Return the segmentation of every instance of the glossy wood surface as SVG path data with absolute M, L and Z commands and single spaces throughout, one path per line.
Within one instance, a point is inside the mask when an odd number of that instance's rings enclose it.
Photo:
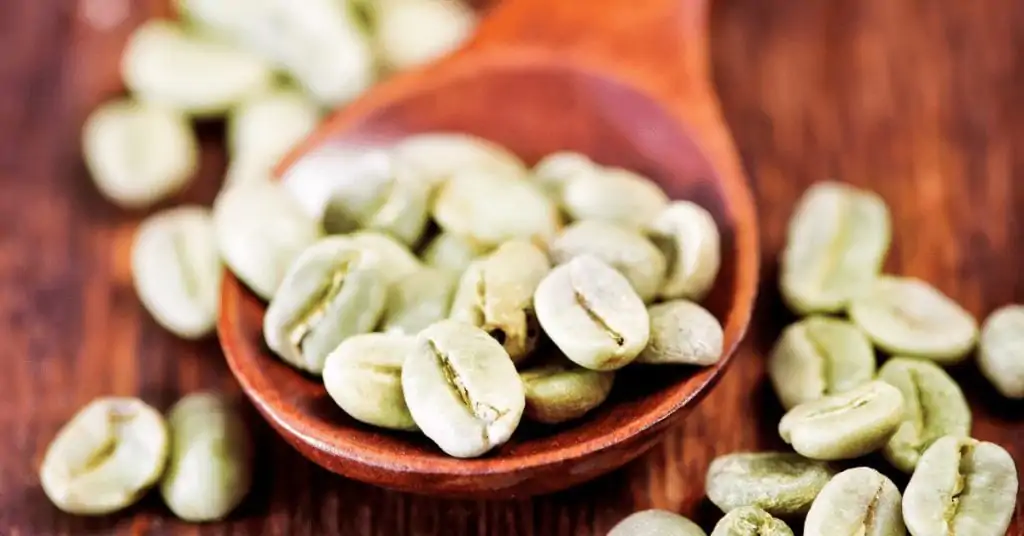
M 393 433 L 366 426 L 346 416 L 328 397 L 320 381 L 295 371 L 266 350 L 261 333 L 264 306 L 233 277 L 225 277 L 218 330 L 230 368 L 255 406 L 291 445 L 317 463 L 344 476 L 388 488 L 427 495 L 466 498 L 518 498 L 561 490 L 614 470 L 652 447 L 667 427 L 681 419 L 705 395 L 725 369 L 748 324 L 756 290 L 757 264 L 756 219 L 746 181 L 736 170 L 738 161 L 721 118 L 692 127 L 687 118 L 716 109 L 703 71 L 685 55 L 648 53 L 668 44 L 681 51 L 705 46 L 704 2 L 649 1 L 640 8 L 628 0 L 602 0 L 590 4 L 562 3 L 552 7 L 544 0 L 508 0 L 490 12 L 473 42 L 454 56 L 422 70 L 394 78 L 333 116 L 284 162 L 282 172 L 294 162 L 336 144 L 383 143 L 420 132 L 452 131 L 472 134 L 499 143 L 532 164 L 545 155 L 564 150 L 580 151 L 600 163 L 637 170 L 661 184 L 671 198 L 696 200 L 713 214 L 722 236 L 722 269 L 705 305 L 725 326 L 725 357 L 714 367 L 634 367 L 622 373 L 609 399 L 583 420 L 557 427 L 521 424 L 511 441 L 485 456 L 468 460 L 448 457 L 422 435 Z M 534 19 L 544 23 L 525 40 L 519 33 Z M 720 143 L 718 152 L 704 153 L 704 138 Z M 638 19 L 621 27 L 620 19 Z
M 0 199 L 0 355 L 6 367 L 0 381 L 0 535 L 147 534 L 560 535 L 603 536 L 617 520 L 638 508 L 657 507 L 682 511 L 709 529 L 721 514 L 703 498 L 703 477 L 711 457 L 734 450 L 780 447 L 774 426 L 781 412 L 763 380 L 762 356 L 788 318 L 774 288 L 775 260 L 794 201 L 808 183 L 833 176 L 878 190 L 892 205 L 896 238 L 887 268 L 929 279 L 980 317 L 1002 304 L 1024 298 L 1020 267 L 1024 224 L 1018 214 L 1024 203 L 1024 115 L 1018 105 L 1024 84 L 1024 6 L 1013 0 L 906 2 L 871 0 L 796 3 L 783 0 L 716 0 L 712 8 L 711 41 L 713 80 L 758 199 L 765 278 L 751 336 L 720 384 L 657 448 L 620 471 L 564 493 L 523 501 L 450 501 L 390 492 L 336 477 L 302 458 L 251 414 L 263 447 L 255 490 L 230 522 L 195 528 L 174 520 L 154 495 L 120 516 L 82 520 L 60 514 L 44 499 L 35 474 L 43 449 L 61 423 L 84 402 L 102 393 L 136 394 L 167 408 L 180 394 L 201 387 L 236 389 L 215 342 L 189 344 L 162 332 L 139 306 L 128 279 L 127 247 L 141 214 L 127 214 L 105 203 L 91 186 L 78 157 L 78 129 L 89 108 L 118 91 L 115 57 L 130 27 L 164 8 L 155 1 L 132 3 L 128 19 L 102 32 L 85 22 L 83 2 L 4 0 L 0 7 Z M 975 412 L 975 436 L 1000 443 L 1024 460 L 1024 405 L 995 396 L 971 363 L 958 369 Z M 211 202 L 223 168 L 223 155 L 214 149 L 218 126 L 203 126 L 207 148 L 203 176 L 177 200 Z M 1018 510 L 1010 535 L 1024 534 L 1024 514 Z

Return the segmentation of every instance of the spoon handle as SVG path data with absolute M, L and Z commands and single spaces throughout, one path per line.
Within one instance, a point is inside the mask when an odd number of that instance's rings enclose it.
M 720 175 L 733 176 L 724 184 L 740 184 L 746 179 L 711 80 L 709 45 L 710 0 L 501 0 L 491 7 L 479 26 L 475 36 L 460 53 L 470 57 L 494 53 L 524 51 L 554 58 L 620 81 L 645 94 L 681 123 L 689 127 L 695 141 L 705 152 Z M 743 191 L 728 191 L 728 195 L 749 203 Z
M 468 48 L 510 47 L 540 49 L 556 54 L 566 61 L 624 79 L 670 101 L 703 97 L 711 88 L 708 61 L 708 0 L 503 0 L 491 9 Z

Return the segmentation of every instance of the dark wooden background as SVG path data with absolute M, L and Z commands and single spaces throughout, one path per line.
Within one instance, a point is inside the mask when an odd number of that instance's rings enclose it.
M 654 451 L 626 468 L 585 486 L 549 497 L 513 502 L 452 502 L 388 492 L 329 475 L 297 455 L 254 417 L 261 458 L 254 491 L 229 523 L 194 528 L 176 521 L 153 494 L 121 515 L 95 519 L 72 518 L 57 511 L 43 496 L 36 474 L 41 455 L 56 430 L 81 404 L 100 394 L 137 394 L 164 409 L 182 393 L 205 386 L 236 390 L 215 342 L 189 344 L 161 331 L 139 306 L 129 282 L 127 251 L 139 215 L 118 210 L 97 195 L 80 161 L 78 133 L 89 108 L 118 92 L 117 54 L 129 29 L 147 16 L 167 10 L 162 0 L 0 0 L 0 426 L 0 531 L 1 535 L 118 534 L 603 535 L 618 519 L 637 509 L 656 507 L 680 511 L 710 528 L 721 514 L 703 498 L 703 479 L 709 459 L 724 452 L 780 446 L 774 429 L 781 412 L 763 380 L 763 355 L 789 317 L 777 298 L 775 260 L 794 201 L 810 182 L 833 176 L 878 190 L 894 212 L 895 240 L 887 269 L 928 279 L 980 317 L 1010 300 L 1024 301 L 1024 279 L 1019 264 L 1024 248 L 1024 109 L 1024 3 L 1017 0 L 714 0 L 712 39 L 715 82 L 760 205 L 764 257 L 762 294 L 751 334 L 731 370 L 704 403 Z M 957 368 L 975 411 L 975 436 L 1003 444 L 1024 464 L 1024 404 L 998 398 L 970 364 Z M 222 127 L 204 124 L 204 176 L 176 201 L 211 202 L 225 161 L 215 146 Z M 127 19 L 110 27 L 92 9 L 125 6 Z M 1024 513 L 1018 511 L 1010 534 L 1024 534 Z

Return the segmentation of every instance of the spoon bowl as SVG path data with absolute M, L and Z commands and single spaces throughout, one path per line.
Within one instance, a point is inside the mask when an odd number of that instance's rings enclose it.
M 503 145 L 531 165 L 544 155 L 563 150 L 579 151 L 601 164 L 629 168 L 652 178 L 674 199 L 691 199 L 711 211 L 722 234 L 722 268 L 713 291 L 703 303 L 725 326 L 725 356 L 711 367 L 626 368 L 607 402 L 580 420 L 553 427 L 524 422 L 509 443 L 478 459 L 449 458 L 422 435 L 382 430 L 355 421 L 334 404 L 318 379 L 299 372 L 276 357 L 264 346 L 261 330 L 265 304 L 229 273 L 224 278 L 218 331 L 231 370 L 258 410 L 289 443 L 311 460 L 336 473 L 376 485 L 411 492 L 474 498 L 524 496 L 563 489 L 613 470 L 645 452 L 705 394 L 725 370 L 749 322 L 757 285 L 758 249 L 753 203 L 707 81 L 703 45 L 705 2 L 654 0 L 638 8 L 626 0 L 549 3 L 539 0 L 509 0 L 483 21 L 475 39 L 458 53 L 424 69 L 396 77 L 333 116 L 278 168 L 282 172 L 306 156 L 329 145 L 385 144 L 413 134 L 439 131 L 471 134 Z M 674 46 L 679 55 L 662 53 L 664 65 L 629 60 L 659 46 Z

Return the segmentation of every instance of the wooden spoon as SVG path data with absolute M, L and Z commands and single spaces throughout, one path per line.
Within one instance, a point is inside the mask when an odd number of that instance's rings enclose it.
M 463 132 L 492 140 L 512 150 L 529 163 L 557 150 L 577 150 L 604 164 L 631 168 L 655 179 L 674 198 L 695 200 L 713 213 L 723 237 L 722 266 L 714 291 L 704 303 L 725 325 L 725 357 L 712 367 L 666 367 L 623 371 L 608 402 L 578 421 L 551 428 L 524 422 L 510 443 L 479 459 L 451 459 L 420 435 L 379 430 L 350 419 L 331 401 L 318 379 L 300 373 L 269 353 L 262 341 L 261 328 L 265 305 L 228 273 L 223 283 L 219 333 L 230 367 L 248 396 L 274 428 L 303 455 L 335 473 L 384 487 L 427 494 L 473 497 L 524 496 L 564 489 L 622 466 L 654 445 L 671 423 L 678 422 L 722 374 L 748 324 L 756 293 L 758 273 L 758 233 L 752 200 L 709 79 L 706 0 L 590 0 L 586 1 L 506 0 L 484 18 L 475 37 L 462 50 L 431 66 L 395 77 L 334 115 L 280 166 L 282 171 L 321 144 L 388 138 L 429 131 Z

